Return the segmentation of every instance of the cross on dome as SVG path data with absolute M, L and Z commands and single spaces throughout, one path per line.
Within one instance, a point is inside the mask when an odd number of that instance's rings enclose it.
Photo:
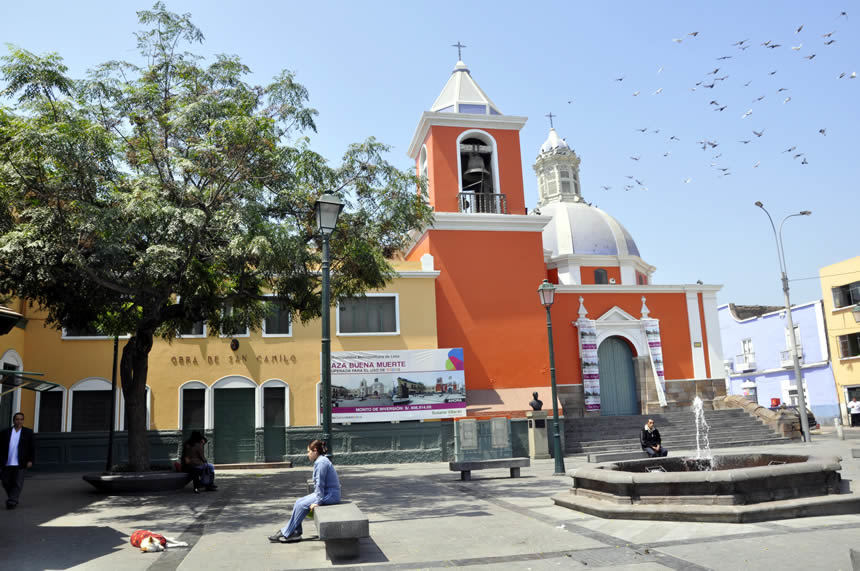
M 465 45 L 461 44 L 461 41 L 460 43 L 459 39 L 457 43 L 452 45 L 451 47 L 456 47 L 458 50 L 458 61 L 462 61 L 461 50 L 463 48 L 468 47 Z
M 551 129 L 554 129 L 553 120 L 554 117 L 557 117 L 557 115 L 555 115 L 551 112 L 544 116 L 549 118 Z

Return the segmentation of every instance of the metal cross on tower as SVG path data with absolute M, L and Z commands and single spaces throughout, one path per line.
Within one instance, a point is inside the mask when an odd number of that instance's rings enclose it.
M 462 61 L 461 53 L 461 49 L 467 47 L 466 45 L 461 44 L 459 39 L 457 43 L 452 45 L 451 47 L 456 47 L 458 50 L 458 61 Z
M 551 125 L 551 128 L 554 128 L 553 122 L 553 118 L 558 116 L 552 114 L 551 112 L 544 116 L 548 117 Z

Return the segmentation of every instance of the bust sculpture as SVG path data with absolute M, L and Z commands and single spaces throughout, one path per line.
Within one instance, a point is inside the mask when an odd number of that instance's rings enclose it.
M 533 410 L 538 411 L 542 409 L 542 402 L 538 397 L 538 392 L 536 391 L 534 392 L 533 393 L 533 399 L 529 404 L 532 408 Z

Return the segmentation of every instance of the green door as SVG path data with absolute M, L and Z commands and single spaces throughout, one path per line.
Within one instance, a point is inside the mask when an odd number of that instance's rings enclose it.
M 599 375 L 600 379 L 600 410 L 602 416 L 627 415 L 636 415 L 640 413 L 636 389 L 636 382 L 632 351 L 626 341 L 618 337 L 609 337 L 601 343 L 598 349 Z
M 220 464 L 239 463 L 255 462 L 255 438 L 254 421 L 255 389 L 251 388 L 214 389 L 214 402 L 215 462 Z
M 281 386 L 274 387 L 264 387 L 263 411 L 264 423 L 264 456 L 266 462 L 281 462 L 286 451 L 286 440 L 285 429 L 286 425 L 285 404 L 285 387 Z

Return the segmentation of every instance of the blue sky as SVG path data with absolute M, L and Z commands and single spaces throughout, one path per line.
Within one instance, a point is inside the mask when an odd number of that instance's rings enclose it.
M 857 240 L 860 106 L 860 77 L 851 80 L 851 72 L 860 72 L 860 8 L 852 2 L 546 2 L 529 6 L 512 2 L 245 2 L 170 1 L 170 10 L 190 13 L 207 38 L 199 53 L 237 53 L 254 71 L 253 81 L 264 83 L 286 67 L 310 90 L 311 104 L 320 111 L 313 147 L 336 162 L 348 144 L 372 136 L 394 147 L 390 160 L 405 169 L 412 166 L 405 152 L 421 113 L 431 105 L 455 65 L 457 40 L 467 45 L 462 55 L 476 80 L 505 114 L 530 117 L 521 134 L 526 205 L 533 209 L 538 199 L 531 164 L 548 131 L 547 112 L 556 114 L 555 127 L 580 156 L 583 197 L 617 218 L 633 235 L 646 262 L 657 266 L 654 283 L 723 283 L 718 302 L 782 304 L 775 243 L 767 218 L 753 203 L 760 199 L 776 218 L 805 209 L 814 215 L 787 221 L 783 237 L 794 302 L 821 298 L 818 268 L 860 254 Z M 0 14 L 0 40 L 40 53 L 52 51 L 62 54 L 74 77 L 106 59 L 137 59 L 133 32 L 139 28 L 134 11 L 150 4 L 83 0 L 78 2 L 5 3 Z M 629 175 L 642 182 L 628 191 Z M 747 50 L 731 45 L 744 39 Z M 697 141 L 712 141 L 705 151 Z

